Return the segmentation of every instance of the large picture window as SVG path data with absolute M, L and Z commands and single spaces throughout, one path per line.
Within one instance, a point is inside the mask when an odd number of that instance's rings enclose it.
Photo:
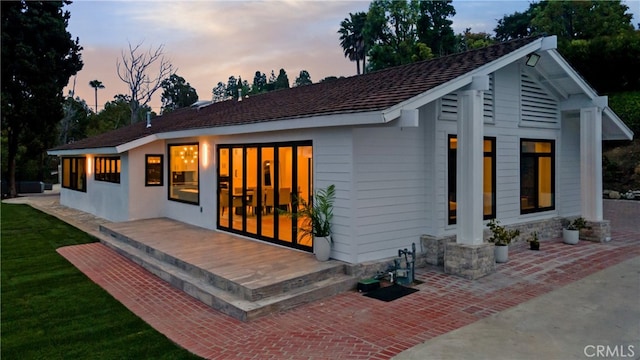
M 145 186 L 163 186 L 163 155 L 149 155 L 149 154 L 145 156 Z
M 495 218 L 496 214 L 496 191 L 496 139 L 492 137 L 485 137 L 483 144 L 484 151 L 483 162 L 483 217 L 485 220 Z M 448 187 L 449 191 L 448 196 L 448 225 L 456 224 L 457 196 L 456 192 L 457 190 L 457 139 L 456 135 L 449 135 L 448 142 Z
M 198 149 L 199 147 L 197 143 L 189 143 L 187 144 L 177 144 L 168 146 L 169 160 L 169 199 L 188 203 L 199 204 L 199 160 Z
M 62 159 L 62 187 L 65 188 L 78 191 L 86 192 L 86 157 L 66 157 Z
M 121 163 L 120 157 L 95 157 L 95 166 L 94 177 L 96 181 L 100 181 L 116 183 L 120 183 Z
M 551 210 L 555 209 L 555 142 L 552 140 L 541 140 L 521 139 L 520 176 L 521 213 L 524 214 Z

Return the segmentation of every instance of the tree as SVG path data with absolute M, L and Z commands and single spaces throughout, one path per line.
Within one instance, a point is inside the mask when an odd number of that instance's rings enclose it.
M 261 71 L 256 71 L 254 76 L 253 83 L 251 87 L 251 92 L 252 94 L 256 94 L 267 91 L 266 87 L 267 83 L 266 74 L 259 72 Z
M 368 52 L 369 60 L 368 70 L 378 70 L 388 67 L 411 63 L 417 61 L 429 59 L 433 57 L 431 49 L 425 44 L 418 41 L 416 26 L 419 15 L 419 2 L 414 0 L 410 1 L 375 0 L 370 5 L 364 32 L 366 39 L 370 39 L 373 45 Z
M 368 47 L 364 35 L 364 30 L 367 19 L 367 13 L 363 12 L 359 12 L 355 14 L 349 13 L 349 18 L 345 18 L 341 23 L 341 28 L 337 31 L 340 35 L 340 45 L 343 49 L 344 55 L 351 61 L 355 61 L 357 68 L 357 74 L 361 75 L 360 66 L 360 61 L 362 61 L 363 72 L 365 67 L 366 51 Z
M 276 89 L 276 82 L 277 78 L 275 75 L 275 74 L 274 70 L 272 70 L 266 86 L 267 91 L 272 91 Z
M 162 81 L 161 85 L 163 89 L 162 98 L 162 113 L 167 113 L 177 109 L 189 106 L 198 101 L 198 95 L 195 89 L 182 77 L 176 74 L 172 74 L 166 79 Z
M 218 82 L 216 86 L 212 90 L 212 100 L 215 104 L 215 102 L 220 102 L 228 99 L 226 85 L 222 82 Z
M 132 124 L 138 121 L 141 108 L 147 105 L 150 101 L 152 96 L 161 86 L 162 80 L 175 73 L 173 66 L 164 56 L 164 45 L 160 45 L 154 51 L 151 47 L 146 53 L 141 51 L 142 42 L 133 47 L 129 42 L 128 52 L 122 51 L 121 58 L 117 60 L 117 74 L 120 79 L 127 84 L 130 92 L 130 111 L 131 115 L 130 119 Z M 159 61 L 157 73 L 154 75 L 150 75 L 151 70 L 150 66 Z
M 105 88 L 105 87 L 101 81 L 97 80 L 93 80 L 89 82 L 89 85 L 94 88 L 95 94 L 95 113 L 98 113 L 98 100 L 97 95 L 98 89 L 102 89 Z
M 300 86 L 312 84 L 312 81 L 309 74 L 307 70 L 301 70 L 299 75 L 296 79 L 294 85 L 295 86 Z
M 275 82 L 275 90 L 280 89 L 289 88 L 290 86 L 288 77 L 285 70 L 281 68 L 279 72 L 278 76 Z
M 531 23 L 533 17 L 540 5 L 540 3 L 531 3 L 528 9 L 522 13 L 516 12 L 510 15 L 506 15 L 501 19 L 499 19 L 497 25 L 494 29 L 497 41 L 502 42 L 514 39 L 529 37 L 534 34 L 535 30 Z
M 94 136 L 126 126 L 130 123 L 130 105 L 131 99 L 129 95 L 117 94 L 112 101 L 106 103 L 104 109 L 98 113 L 90 116 L 86 130 L 86 136 Z M 138 117 L 134 122 L 144 121 L 147 112 L 151 112 L 151 108 L 146 105 L 142 107 L 138 113 Z M 155 115 L 152 111 L 152 116 L 156 116 Z
M 464 33 L 460 35 L 460 51 L 466 51 L 486 47 L 495 43 L 495 41 L 490 34 L 483 32 L 475 33 L 471 32 L 471 28 L 466 28 Z
M 63 106 L 64 116 L 58 125 L 58 139 L 57 144 L 60 145 L 75 141 L 86 137 L 86 130 L 89 118 L 92 112 L 86 102 L 78 97 L 74 99 L 72 91 L 69 96 L 65 98 Z
M 227 83 L 226 88 L 226 97 L 232 99 L 237 100 L 238 96 L 238 82 L 235 76 L 230 76 Z
M 443 56 L 457 51 L 457 39 L 451 26 L 453 22 L 449 18 L 454 16 L 456 12 L 451 0 L 439 1 L 427 0 L 419 2 L 419 12 L 417 20 L 417 31 L 418 41 L 424 44 L 439 56 Z
M 24 166 L 28 159 L 35 159 L 37 168 L 35 172 L 39 180 L 44 180 L 47 155 L 46 150 L 54 145 L 57 139 L 56 127 L 63 116 L 63 97 L 62 90 L 67 84 L 70 77 L 82 69 L 83 64 L 80 53 L 82 49 L 77 38 L 73 40 L 67 29 L 70 13 L 63 10 L 64 5 L 69 5 L 67 1 L 49 1 L 43 2 L 17 1 L 1 3 L 2 30 L 1 35 L 1 110 L 1 114 L 4 144 L 7 154 L 7 164 L 1 167 L 7 170 L 7 177 L 10 196 L 16 196 L 16 175 Z M 18 152 L 20 148 L 26 149 L 20 156 Z

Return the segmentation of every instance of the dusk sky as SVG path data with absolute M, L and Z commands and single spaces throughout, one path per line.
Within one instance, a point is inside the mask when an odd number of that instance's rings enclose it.
M 98 78 L 106 87 L 98 91 L 98 111 L 118 93 L 128 94 L 126 85 L 117 77 L 116 64 L 122 50 L 142 42 L 144 50 L 164 44 L 165 55 L 177 69 L 177 74 L 183 77 L 197 90 L 200 100 L 210 100 L 213 87 L 220 81 L 226 83 L 230 76 L 241 77 L 251 83 L 257 70 L 269 75 L 273 69 L 277 75 L 280 68 L 284 68 L 292 85 L 301 70 L 307 70 L 314 83 L 327 76 L 351 76 L 356 74 L 356 65 L 344 57 L 337 32 L 341 21 L 351 13 L 368 10 L 369 1 L 182 1 L 93 1 L 77 0 L 65 8 L 71 13 L 68 30 L 73 38 L 78 37 L 83 50 L 82 55 L 84 66 L 75 79 L 75 93 L 94 109 L 94 90 L 87 83 Z M 528 8 L 529 1 L 454 0 L 453 5 L 457 13 L 453 18 L 453 29 L 456 34 L 469 27 L 474 32 L 493 33 L 497 20 L 516 11 L 522 12 Z M 633 24 L 638 26 L 640 10 L 640 0 L 624 1 L 634 15 Z M 155 112 L 160 113 L 161 88 L 154 95 L 151 105 Z M 73 76 L 64 94 L 71 90 L 74 80 Z

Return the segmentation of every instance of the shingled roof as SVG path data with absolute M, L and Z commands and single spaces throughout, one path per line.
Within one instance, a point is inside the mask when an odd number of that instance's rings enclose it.
M 152 127 L 148 128 L 144 122 L 139 123 L 54 148 L 52 151 L 102 148 L 119 146 L 151 135 L 176 131 L 239 125 L 326 115 L 378 111 L 386 109 L 466 74 L 475 69 L 492 62 L 538 39 L 538 37 L 531 37 L 497 44 L 474 50 L 355 76 L 304 86 L 280 90 L 248 97 L 239 102 L 230 100 L 216 103 L 200 108 L 185 108 L 154 118 Z

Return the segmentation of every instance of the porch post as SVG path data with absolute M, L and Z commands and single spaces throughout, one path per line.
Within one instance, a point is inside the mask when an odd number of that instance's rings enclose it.
M 581 211 L 582 215 L 588 222 L 591 229 L 581 232 L 581 236 L 588 240 L 599 241 L 608 241 L 610 238 L 610 230 L 609 221 L 603 220 L 603 189 L 602 154 L 602 108 L 598 107 L 580 108 L 580 158 L 581 200 Z
M 465 90 L 458 93 L 458 116 L 457 127 L 458 131 L 457 152 L 456 216 L 457 230 L 456 242 L 462 244 L 478 245 L 483 242 L 483 142 L 483 92 L 478 90 Z
M 472 84 L 467 88 L 458 91 L 457 148 L 456 218 L 457 230 L 455 243 L 449 243 L 445 244 L 444 265 L 444 272 L 470 279 L 476 279 L 495 271 L 495 262 L 493 250 L 493 244 L 483 243 L 483 134 L 484 120 L 483 111 L 484 95 L 483 91 L 489 89 L 489 80 L 487 76 L 474 77 Z

